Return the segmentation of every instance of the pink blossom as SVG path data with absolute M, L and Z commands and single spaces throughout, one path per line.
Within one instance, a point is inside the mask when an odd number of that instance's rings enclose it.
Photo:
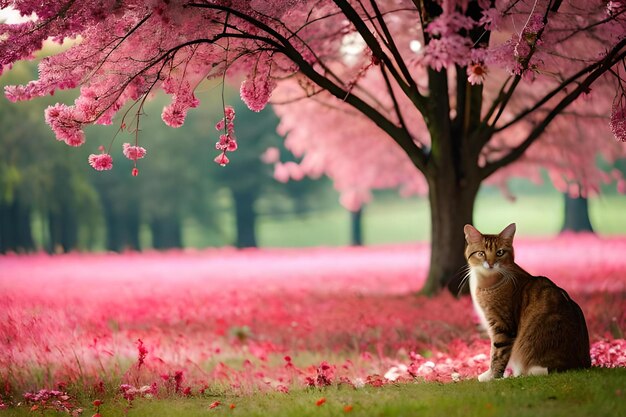
M 144 157 L 146 153 L 146 152 L 145 148 L 138 146 L 132 146 L 128 143 L 124 143 L 123 146 L 123 153 L 125 157 L 131 160 L 135 161 Z
M 221 166 L 225 166 L 230 162 L 228 157 L 226 156 L 226 152 L 224 151 L 214 159 L 215 162 Z
M 274 147 L 270 147 L 265 150 L 265 151 L 261 156 L 262 163 L 263 162 L 267 164 L 272 164 L 278 162 L 280 158 L 280 152 L 278 148 Z
M 486 68 L 483 64 L 470 64 L 467 68 L 468 81 L 473 85 L 483 84 L 484 81 L 488 72 Z
M 285 183 L 289 181 L 290 176 L 288 168 L 283 163 L 277 162 L 274 166 L 274 170 L 273 177 L 278 181 L 282 183 Z
M 137 341 L 138 358 L 137 367 L 140 368 L 143 364 L 148 353 L 148 351 L 145 347 L 143 342 L 140 338 Z
M 543 18 L 544 20 L 543 14 L 535 13 L 529 18 L 527 23 L 523 31 L 524 34 L 536 34 L 543 29 L 545 24 Z
M 188 80 L 184 80 L 180 81 L 170 77 L 164 81 L 162 86 L 165 92 L 172 95 L 172 102 L 163 109 L 161 117 L 166 124 L 171 127 L 177 128 L 183 125 L 188 111 L 189 109 L 197 107 L 200 101 L 196 98 Z
M 241 99 L 245 102 L 249 109 L 256 112 L 263 110 L 269 101 L 272 92 L 276 85 L 274 81 L 268 78 L 265 79 L 257 78 L 245 80 L 241 85 L 240 90 Z
M 82 123 L 74 107 L 70 107 L 63 104 L 58 104 L 48 107 L 45 111 L 45 122 L 49 125 L 56 135 L 57 140 L 63 141 L 70 146 L 81 146 L 85 141 L 85 136 L 82 127 Z
M 439 39 L 432 39 L 425 49 L 423 60 L 424 63 L 437 71 L 456 64 L 465 66 L 468 62 L 472 45 L 471 40 L 463 36 L 456 34 L 451 34 Z
M 620 339 L 622 340 L 600 341 L 592 344 L 590 351 L 593 366 L 607 367 L 611 368 L 618 367 L 626 367 L 626 340 Z
M 229 122 L 232 122 L 235 118 L 235 111 L 233 107 L 231 106 L 225 106 L 224 109 L 224 115 L 225 119 Z
M 452 12 L 450 13 L 444 13 L 435 19 L 426 27 L 425 31 L 433 35 L 440 35 L 445 36 L 457 33 L 463 30 L 469 30 L 473 28 L 476 22 L 473 19 L 458 12 Z
M 186 110 L 179 107 L 173 103 L 163 108 L 161 117 L 163 121 L 169 126 L 175 128 L 181 127 L 184 123 L 186 116 Z
M 607 12 L 610 16 L 614 16 L 622 12 L 626 9 L 626 3 L 622 0 L 617 0 L 615 1 L 609 1 L 607 4 L 606 8 Z
M 620 101 L 613 105 L 609 124 L 611 131 L 616 139 L 622 142 L 626 142 L 626 108 L 622 105 L 621 101 Z
M 502 14 L 495 8 L 488 8 L 490 9 L 483 10 L 481 19 L 479 20 L 479 24 L 484 26 L 486 30 L 492 31 L 498 29 L 501 24 Z
M 102 153 L 100 154 L 91 154 L 88 159 L 89 163 L 95 170 L 100 171 L 107 170 L 111 170 L 113 165 L 112 157 L 107 153 Z

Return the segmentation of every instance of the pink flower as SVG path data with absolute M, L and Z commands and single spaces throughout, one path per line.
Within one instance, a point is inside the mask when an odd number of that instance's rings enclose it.
M 109 154 L 105 153 L 99 154 L 90 154 L 88 160 L 90 165 L 97 171 L 110 170 L 112 169 L 112 162 L 113 164 L 112 158 Z
M 618 1 L 609 1 L 606 6 L 607 14 L 611 16 L 614 16 L 619 13 L 626 9 L 626 5 L 624 1 L 616 0 Z
M 230 162 L 227 156 L 226 157 L 226 152 L 224 151 L 213 160 L 221 166 L 225 166 Z
M 611 130 L 616 139 L 623 142 L 626 142 L 626 108 L 620 103 L 618 103 L 613 105 L 612 111 L 609 124 Z
M 471 40 L 458 34 L 451 34 L 438 39 L 432 39 L 425 49 L 423 62 L 438 72 L 443 68 L 447 68 L 452 65 L 466 65 L 471 52 L 472 44 Z
M 285 164 L 278 162 L 274 165 L 274 169 L 273 178 L 282 183 L 285 183 L 289 181 L 290 176 L 288 168 Z
M 268 78 L 264 79 L 258 77 L 251 80 L 246 80 L 241 84 L 240 93 L 241 98 L 246 104 L 250 110 L 257 112 L 261 111 L 268 103 L 272 92 L 276 85 L 276 83 L 272 80 Z
M 484 26 L 486 30 L 497 30 L 501 23 L 502 18 L 502 14 L 495 8 L 488 8 L 490 9 L 483 10 L 481 19 L 479 20 L 479 24 Z
M 274 147 L 270 147 L 266 149 L 266 150 L 261 156 L 261 161 L 267 164 L 270 164 L 278 162 L 280 157 L 280 152 L 278 148 Z
M 49 106 L 45 111 L 45 121 L 55 133 L 57 140 L 63 141 L 70 146 L 81 146 L 85 141 L 85 136 L 82 127 L 81 119 L 77 113 L 76 109 L 67 105 L 58 103 L 53 106 Z
M 175 102 L 163 108 L 161 117 L 163 121 L 170 127 L 177 128 L 183 125 L 185 120 L 186 114 L 186 109 L 184 110 L 175 105 Z
M 132 146 L 128 143 L 124 143 L 123 146 L 123 153 L 125 157 L 131 160 L 135 161 L 144 157 L 146 153 L 146 152 L 145 148 L 138 146 Z
M 231 122 L 230 121 L 234 120 L 235 116 L 235 111 L 233 107 L 231 106 L 225 106 L 224 109 L 224 115 L 227 121 Z
M 144 362 L 146 357 L 148 353 L 148 351 L 145 347 L 142 340 L 138 338 L 137 342 L 138 358 L 138 368 L 140 368 Z
M 468 66 L 467 69 L 468 80 L 472 85 L 476 85 L 483 84 L 484 81 L 488 72 L 484 64 L 477 63 L 479 64 L 473 64 Z
M 544 27 L 543 14 L 535 13 L 529 18 L 527 23 L 523 31 L 524 34 L 537 34 Z

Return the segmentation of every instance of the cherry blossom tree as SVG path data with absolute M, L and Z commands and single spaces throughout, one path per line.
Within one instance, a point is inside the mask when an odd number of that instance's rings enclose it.
M 194 91 L 206 78 L 242 79 L 240 94 L 250 109 L 259 111 L 271 100 L 280 105 L 281 127 L 291 151 L 303 158 L 298 166 L 277 164 L 278 176 L 327 175 L 333 179 L 345 206 L 354 209 L 367 200 L 372 188 L 399 187 L 403 194 L 427 193 L 431 204 L 432 242 L 430 273 L 423 292 L 432 293 L 443 287 L 464 263 L 462 226 L 472 221 L 473 203 L 483 180 L 501 184 L 512 173 L 537 178 L 538 166 L 548 167 L 554 184 L 576 196 L 595 192 L 601 182 L 616 177 L 622 189 L 625 181 L 615 172 L 603 173 L 596 168 L 595 159 L 599 152 L 610 162 L 624 153 L 624 145 L 609 138 L 607 125 L 618 140 L 626 141 L 626 95 L 623 82 L 626 51 L 626 3 L 622 1 L 580 0 L 221 0 L 105 0 L 100 2 L 0 0 L 0 8 L 12 7 L 28 18 L 24 23 L 0 26 L 0 68 L 5 69 L 18 60 L 31 58 L 49 40 L 70 43 L 68 48 L 41 61 L 38 81 L 5 89 L 9 100 L 22 100 L 80 86 L 81 95 L 73 105 L 58 104 L 46 110 L 46 120 L 59 139 L 74 147 L 85 143 L 84 124 L 116 124 L 122 129 L 138 128 L 144 102 L 158 88 L 171 95 L 171 102 L 162 111 L 162 120 L 172 128 L 183 125 L 187 111 L 199 105 Z M 230 153 L 237 149 L 235 118 L 230 107 L 225 107 L 224 118 L 217 126 L 216 163 L 227 165 Z M 109 169 L 114 165 L 111 146 L 90 158 L 95 169 Z M 134 146 L 150 146 L 138 134 Z

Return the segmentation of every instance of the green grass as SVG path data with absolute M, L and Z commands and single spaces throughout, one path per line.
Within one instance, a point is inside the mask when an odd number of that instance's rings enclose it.
M 181 399 L 137 400 L 127 414 L 128 417 L 149 417 L 170 416 L 174 417 L 227 416 L 319 417 L 347 415 L 354 416 L 417 416 L 421 417 L 438 416 L 453 417 L 492 416 L 567 417 L 590 416 L 596 417 L 609 416 L 614 417 L 626 415 L 626 369 L 596 369 L 537 377 L 517 378 L 481 383 L 474 380 L 448 384 L 426 383 L 410 383 L 389 385 L 381 388 L 366 387 L 358 390 L 345 386 L 299 391 L 288 394 L 272 393 L 238 397 L 220 396 L 209 396 Z M 102 417 L 124 416 L 125 402 L 115 399 L 106 400 L 100 410 Z M 23 417 L 34 415 L 26 406 L 0 411 L 0 415 Z M 85 415 L 93 415 L 92 406 L 85 406 Z M 209 410 L 209 405 L 218 400 L 221 405 Z M 315 403 L 322 398 L 326 400 L 320 407 Z M 348 413 L 343 409 L 348 405 L 353 407 Z M 49 411 L 45 415 L 58 415 Z
M 553 236 L 559 233 L 563 220 L 563 198 L 560 193 L 524 194 L 520 195 L 515 202 L 508 201 L 499 194 L 482 192 L 475 205 L 474 223 L 480 230 L 497 232 L 512 222 L 517 223 L 518 236 Z M 260 216 L 257 232 L 260 247 L 338 246 L 349 244 L 349 213 L 337 206 L 328 210 L 315 212 L 299 216 Z M 364 239 L 366 244 L 382 244 L 426 241 L 430 239 L 430 216 L 427 198 L 411 198 L 409 199 L 378 199 L 365 207 L 363 219 L 364 225 Z M 626 211 L 626 196 L 610 195 L 590 199 L 590 216 L 594 229 L 601 235 L 626 234 L 626 224 L 623 220 L 623 215 Z

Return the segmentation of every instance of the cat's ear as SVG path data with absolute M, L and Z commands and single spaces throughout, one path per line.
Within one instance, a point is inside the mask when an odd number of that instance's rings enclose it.
M 500 237 L 504 239 L 508 239 L 512 240 L 514 236 L 516 229 L 516 225 L 517 224 L 513 223 L 509 225 L 499 234 L 499 238 Z
M 467 243 L 475 243 L 479 242 L 483 239 L 483 235 L 474 227 L 468 224 L 464 226 L 464 232 Z

